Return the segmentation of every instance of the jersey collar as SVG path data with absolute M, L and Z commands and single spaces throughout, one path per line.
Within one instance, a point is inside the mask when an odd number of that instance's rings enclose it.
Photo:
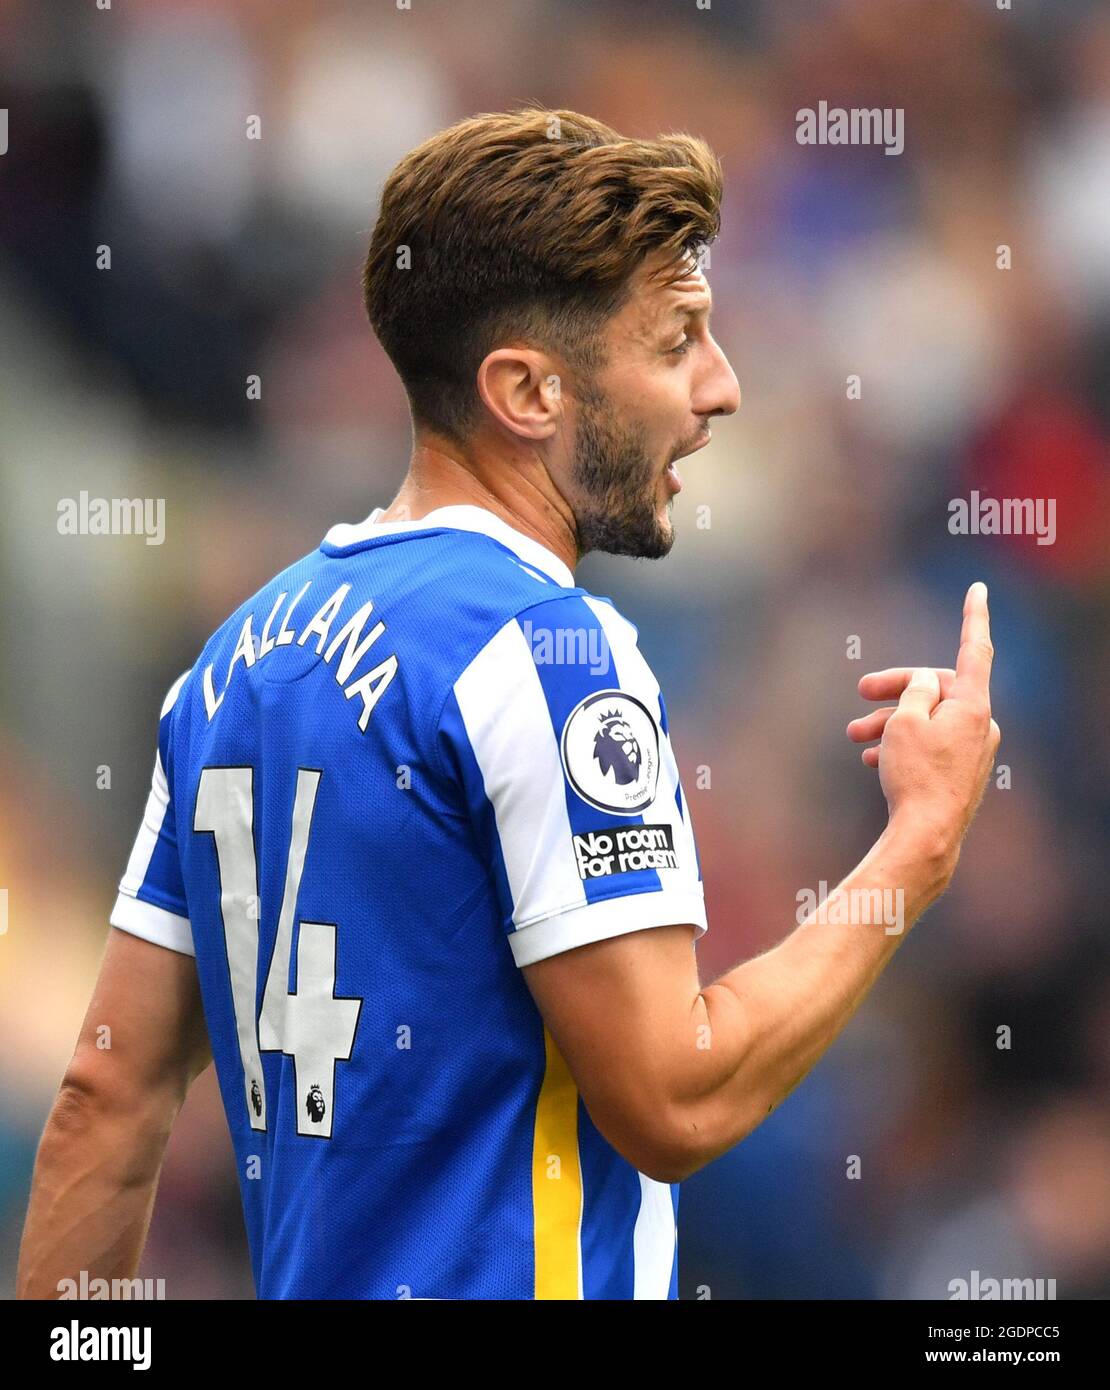
M 343 523 L 332 527 L 324 538 L 326 544 L 341 549 L 386 535 L 437 529 L 470 531 L 487 535 L 514 553 L 521 561 L 534 567 L 566 588 L 575 588 L 574 574 L 563 561 L 545 546 L 508 525 L 504 520 L 482 507 L 468 504 L 457 504 L 437 508 L 416 520 L 404 522 L 381 522 L 378 518 L 384 514 L 384 508 L 376 507 L 365 520 L 356 524 Z

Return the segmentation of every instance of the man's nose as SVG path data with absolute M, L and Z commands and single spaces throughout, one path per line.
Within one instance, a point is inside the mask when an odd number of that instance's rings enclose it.
M 705 416 L 730 415 L 738 411 L 741 401 L 741 392 L 737 378 L 727 358 L 718 345 L 714 341 L 712 359 L 708 365 L 694 413 Z

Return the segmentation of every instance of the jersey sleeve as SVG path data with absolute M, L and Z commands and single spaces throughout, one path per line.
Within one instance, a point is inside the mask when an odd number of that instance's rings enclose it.
M 436 736 L 445 763 L 461 787 L 468 815 L 497 882 L 504 925 L 517 965 L 524 966 L 588 943 L 655 926 L 693 923 L 700 938 L 707 926 L 700 870 L 689 813 L 668 734 L 666 712 L 656 680 L 638 648 L 635 629 L 607 600 L 568 594 L 531 607 L 504 625 L 457 678 L 445 701 Z
M 170 757 L 170 715 L 187 673 L 173 685 L 162 707 L 152 783 L 141 822 L 109 920 L 112 925 L 154 943 L 190 955 L 195 955 L 178 850 L 175 808 L 166 771 Z

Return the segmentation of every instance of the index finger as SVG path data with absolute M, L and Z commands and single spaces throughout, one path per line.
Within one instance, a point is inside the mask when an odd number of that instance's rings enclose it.
M 989 698 L 989 683 L 994 653 L 991 641 L 987 586 L 978 580 L 969 589 L 965 601 L 960 643 L 956 664 L 956 676 L 952 693 L 957 698 L 975 696 Z

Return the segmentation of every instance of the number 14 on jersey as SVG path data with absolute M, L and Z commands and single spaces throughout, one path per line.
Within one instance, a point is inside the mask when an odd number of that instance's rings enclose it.
M 335 923 L 298 922 L 295 990 L 290 970 L 297 904 L 321 773 L 319 769 L 298 769 L 282 901 L 259 1014 L 256 1008 L 261 915 L 255 847 L 253 769 L 249 767 L 207 767 L 199 779 L 193 830 L 214 836 L 221 888 L 220 911 L 225 939 L 235 1021 L 243 1073 L 244 1097 L 252 1130 L 268 1129 L 267 1091 L 260 1054 L 277 1051 L 292 1058 L 298 1135 L 330 1138 L 333 1131 L 336 1063 L 350 1059 L 363 1000 L 335 997 L 337 930 Z

